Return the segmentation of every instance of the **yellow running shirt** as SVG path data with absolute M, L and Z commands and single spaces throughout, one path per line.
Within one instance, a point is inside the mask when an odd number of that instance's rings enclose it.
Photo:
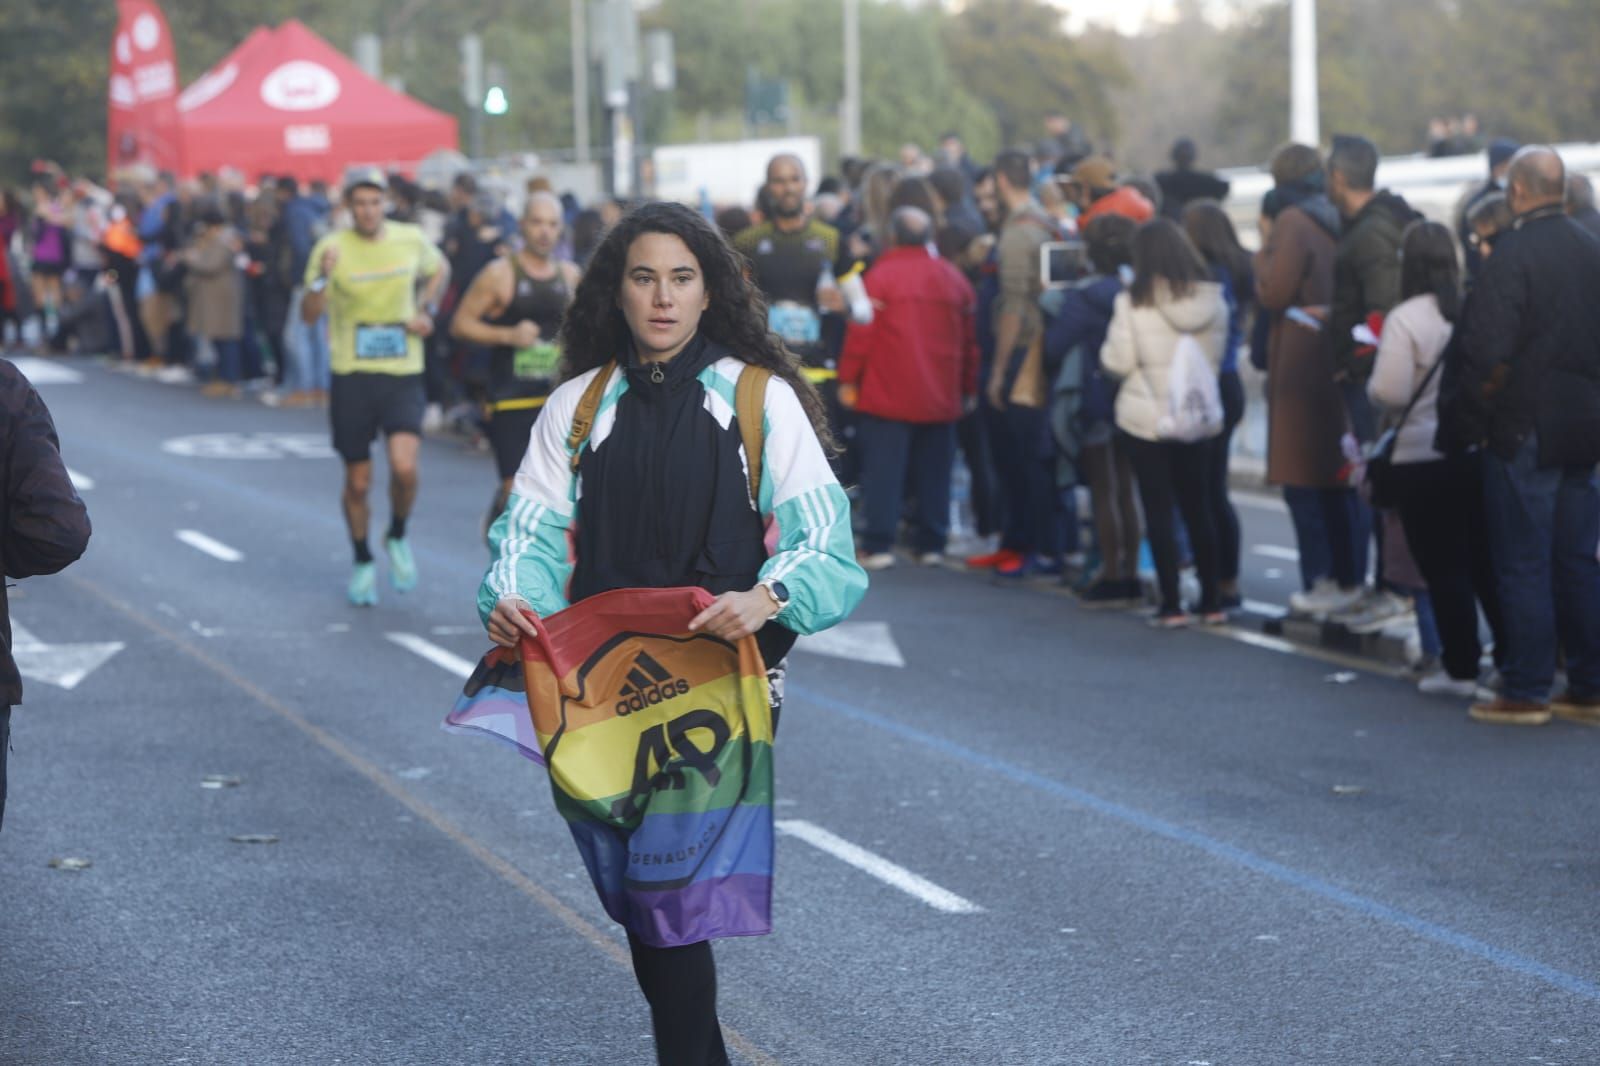
M 368 240 L 352 230 L 339 230 L 321 237 L 311 252 L 303 282 L 308 285 L 319 276 L 323 254 L 330 247 L 338 248 L 338 258 L 327 285 L 330 371 L 337 375 L 356 373 L 419 374 L 424 370 L 423 340 L 404 329 L 416 313 L 416 293 L 419 279 L 433 275 L 440 267 L 441 255 L 418 226 L 386 220 L 380 238 Z

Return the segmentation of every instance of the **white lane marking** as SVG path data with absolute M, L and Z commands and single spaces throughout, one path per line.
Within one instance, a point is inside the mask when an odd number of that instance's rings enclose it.
M 1226 635 L 1245 644 L 1285 654 L 1302 655 L 1308 653 L 1306 648 L 1284 639 L 1246 630 L 1232 629 Z
M 795 819 L 782 819 L 774 822 L 778 831 L 806 842 L 877 879 L 914 897 L 941 912 L 956 914 L 983 913 L 983 908 L 931 882 L 808 821 Z
M 1283 514 L 1288 514 L 1288 508 L 1282 497 L 1248 492 L 1236 492 L 1231 495 L 1232 502 L 1237 506 Z
M 24 678 L 71 690 L 126 646 L 121 642 L 51 644 L 42 641 L 19 621 L 12 617 L 12 655 L 19 673 Z
M 224 562 L 240 562 L 244 557 L 243 553 L 196 530 L 182 529 L 174 532 L 177 539 L 202 552 Z
M 1250 550 L 1252 554 L 1266 558 L 1275 559 L 1282 561 L 1297 562 L 1300 558 L 1300 554 L 1296 549 L 1267 544 L 1252 546 Z
M 470 677 L 476 665 L 415 634 L 399 632 L 390 632 L 385 634 L 387 639 L 438 666 L 464 679 Z
M 77 371 L 52 360 L 27 356 L 19 356 L 10 360 L 23 375 L 36 387 L 44 385 L 65 384 L 81 384 L 85 378 Z
M 796 650 L 811 654 L 826 656 L 871 664 L 903 668 L 906 664 L 888 622 L 845 622 L 820 633 L 800 637 L 796 644 Z
M 1242 601 L 1242 605 L 1245 610 L 1255 614 L 1270 618 L 1279 619 L 1286 617 L 1289 613 L 1288 608 L 1278 605 L 1256 600 L 1246 599 Z
M 73 486 L 77 491 L 82 492 L 92 490 L 95 486 L 93 479 L 67 467 L 67 472 L 70 480 Z

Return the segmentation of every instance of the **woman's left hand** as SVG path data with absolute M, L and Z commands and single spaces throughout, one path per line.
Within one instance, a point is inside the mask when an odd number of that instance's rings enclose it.
M 693 619 L 688 627 L 692 631 L 704 631 L 719 638 L 733 642 L 755 633 L 777 613 L 777 605 L 764 588 L 759 586 L 749 591 L 725 593 L 717 597 L 716 601 Z

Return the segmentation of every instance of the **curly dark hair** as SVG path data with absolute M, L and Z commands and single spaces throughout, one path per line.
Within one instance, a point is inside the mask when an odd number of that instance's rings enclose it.
M 605 236 L 587 266 L 563 322 L 559 341 L 564 352 L 560 377 L 565 381 L 613 360 L 624 361 L 633 339 L 616 299 L 621 289 L 628 250 L 637 237 L 652 232 L 680 238 L 697 260 L 704 277 L 709 303 L 699 322 L 698 333 L 727 347 L 732 355 L 748 364 L 764 367 L 793 387 L 825 451 L 838 451 L 818 390 L 802 375 L 799 361 L 767 327 L 767 310 L 761 294 L 747 277 L 745 260 L 710 222 L 696 212 L 677 203 L 653 202 L 642 205 L 623 218 Z

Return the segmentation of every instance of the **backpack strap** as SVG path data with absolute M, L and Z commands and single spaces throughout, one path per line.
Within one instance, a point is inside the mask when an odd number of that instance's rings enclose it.
M 759 510 L 759 493 L 762 475 L 762 460 L 764 444 L 764 404 L 767 385 L 773 375 L 769 369 L 747 364 L 741 372 L 736 385 L 735 414 L 739 424 L 742 443 L 745 451 L 751 497 Z
M 586 388 L 575 410 L 566 445 L 571 453 L 571 469 L 574 474 L 578 472 L 582 447 L 589 437 L 601 402 L 608 384 L 616 368 L 616 360 L 610 360 L 600 370 Z

